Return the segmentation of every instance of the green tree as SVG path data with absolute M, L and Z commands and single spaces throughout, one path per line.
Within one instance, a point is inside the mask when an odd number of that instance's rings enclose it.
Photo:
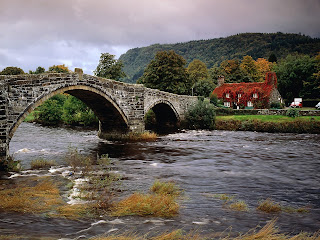
M 102 53 L 100 57 L 99 63 L 94 73 L 96 76 L 115 80 L 119 81 L 122 78 L 126 77 L 126 76 L 122 69 L 123 65 L 122 61 L 116 60 L 114 55 L 107 53 Z
M 62 112 L 62 107 L 59 103 L 58 100 L 53 99 L 49 99 L 43 103 L 39 108 L 38 106 L 38 110 L 36 113 L 36 118 L 39 123 L 46 125 L 57 125 L 61 122 L 61 118 L 63 111 Z
M 246 55 L 248 56 L 244 56 L 240 64 L 240 69 L 244 74 L 245 75 L 244 82 L 256 82 L 259 78 L 259 76 L 255 60 L 250 56 Z
M 215 123 L 215 113 L 214 106 L 211 104 L 204 101 L 199 100 L 187 113 L 186 116 L 186 121 L 189 129 L 214 129 Z
M 229 81 L 227 82 L 243 82 L 244 76 L 244 75 L 240 68 L 240 64 L 238 59 L 230 59 L 232 60 L 227 60 L 223 61 L 220 65 L 220 71 L 221 75 L 225 76 L 225 79 Z
M 195 59 L 188 65 L 187 70 L 188 74 L 189 72 L 190 79 L 192 82 L 193 85 L 199 81 L 207 79 L 209 77 L 209 73 L 205 63 L 197 59 Z
M 24 74 L 24 72 L 21 68 L 15 67 L 7 67 L 1 71 L 0 74 L 1 75 L 17 75 Z
M 54 65 L 50 67 L 49 68 L 49 72 L 64 73 L 69 73 L 70 71 L 67 66 L 66 67 L 63 63 L 63 65 Z
M 86 126 L 93 125 L 97 125 L 98 121 L 97 117 L 95 116 L 93 112 L 87 105 L 77 98 L 70 95 L 68 95 L 66 100 L 64 101 L 63 108 L 63 112 L 62 119 L 64 123 L 71 125 L 82 125 Z
M 153 88 L 169 92 L 179 94 L 191 94 L 191 89 L 192 83 L 188 75 L 188 73 L 185 67 L 187 61 L 182 57 L 171 50 L 169 51 L 161 51 L 157 52 L 154 59 L 150 62 L 146 68 L 142 77 L 138 81 L 138 83 L 142 83 L 147 87 Z
M 274 66 L 274 71 L 276 72 L 278 80 L 278 88 L 281 95 L 287 100 L 292 101 L 294 97 L 315 98 L 319 98 L 319 89 L 315 89 L 317 88 L 314 76 L 314 74 L 316 71 L 316 63 L 315 59 L 307 55 L 289 55 L 284 59 L 280 60 L 277 65 Z
M 198 96 L 210 97 L 209 96 L 212 91 L 213 91 L 216 86 L 212 80 L 210 79 L 206 79 L 198 81 L 193 85 L 193 95 Z
M 45 72 L 45 68 L 44 68 L 40 66 L 38 67 L 37 67 L 36 71 L 29 70 L 29 74 L 40 74 Z

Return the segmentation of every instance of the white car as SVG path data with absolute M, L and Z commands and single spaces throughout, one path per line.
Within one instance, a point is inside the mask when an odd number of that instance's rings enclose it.
M 316 107 L 319 111 L 320 109 L 320 102 L 316 104 L 315 109 Z

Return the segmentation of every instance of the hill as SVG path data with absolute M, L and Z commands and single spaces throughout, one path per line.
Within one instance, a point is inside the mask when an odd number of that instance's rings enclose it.
M 307 54 L 313 56 L 317 54 L 320 50 L 320 39 L 298 34 L 270 33 L 243 33 L 224 38 L 220 38 L 205 40 L 192 41 L 188 42 L 172 44 L 156 44 L 146 47 L 130 49 L 126 53 L 121 55 L 119 59 L 124 63 L 123 71 L 127 74 L 127 78 L 123 81 L 128 82 L 135 83 L 140 76 L 142 76 L 144 70 L 147 65 L 154 57 L 157 51 L 169 50 L 173 50 L 178 54 L 184 57 L 188 63 L 197 58 L 205 63 L 209 69 L 216 64 L 220 64 L 224 60 L 237 58 L 241 60 L 243 56 L 248 55 L 252 56 L 255 60 L 258 58 L 264 58 L 268 59 L 271 53 L 274 53 L 278 59 L 282 58 L 291 53 Z

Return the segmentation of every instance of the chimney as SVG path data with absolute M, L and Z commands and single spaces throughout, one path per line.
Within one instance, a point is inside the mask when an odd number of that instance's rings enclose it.
M 273 87 L 277 88 L 277 77 L 275 72 L 267 72 L 266 74 L 265 83 L 268 85 L 275 86 Z
M 218 76 L 218 81 L 217 79 L 218 83 L 217 87 L 219 87 L 223 85 L 224 83 L 225 77 L 223 75 L 219 75 L 221 76 Z

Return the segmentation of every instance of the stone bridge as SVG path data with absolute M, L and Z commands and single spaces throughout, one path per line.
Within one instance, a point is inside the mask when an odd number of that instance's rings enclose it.
M 46 100 L 55 95 L 61 93 L 67 93 L 80 99 L 92 109 L 99 120 L 99 136 L 103 138 L 113 134 L 122 134 L 130 132 L 141 132 L 145 130 L 144 119 L 145 114 L 152 108 L 155 113 L 158 124 L 164 124 L 168 121 L 177 125 L 184 119 L 186 110 L 196 102 L 196 97 L 178 95 L 144 87 L 143 85 L 135 84 L 129 84 L 84 74 L 81 69 L 75 69 L 75 73 L 48 73 L 36 75 L 27 74 L 10 76 L 4 75 L 0 76 L 0 162 L 7 158 L 9 151 L 9 143 L 19 125 L 25 118 L 32 111 Z

